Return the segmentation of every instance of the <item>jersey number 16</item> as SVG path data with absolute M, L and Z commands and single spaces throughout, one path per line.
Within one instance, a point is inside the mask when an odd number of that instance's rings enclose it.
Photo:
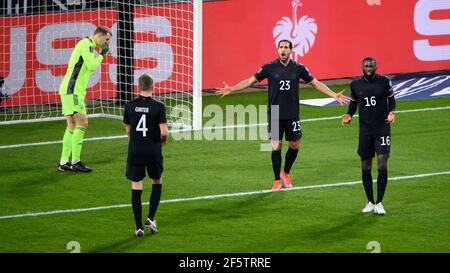
M 374 106 L 376 105 L 376 101 L 375 96 L 371 96 L 370 99 L 370 102 L 368 97 L 365 97 L 364 99 L 366 103 L 365 107 L 366 106 L 367 107 Z
M 144 138 L 145 137 L 147 136 L 147 132 L 148 130 L 146 126 L 146 116 L 147 115 L 143 114 L 140 119 L 136 127 L 136 131 L 138 132 L 142 132 Z

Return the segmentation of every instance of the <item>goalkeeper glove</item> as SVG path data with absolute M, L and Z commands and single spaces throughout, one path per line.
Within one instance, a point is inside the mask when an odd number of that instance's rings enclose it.
M 102 50 L 100 54 L 104 57 L 109 51 L 109 47 L 108 43 L 105 43 L 102 48 Z

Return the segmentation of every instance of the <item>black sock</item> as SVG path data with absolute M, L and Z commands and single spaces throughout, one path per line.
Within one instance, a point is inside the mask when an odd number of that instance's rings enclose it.
M 290 146 L 287 152 L 286 151 L 285 159 L 285 163 L 284 172 L 287 174 L 289 174 L 290 171 L 294 162 L 296 159 L 298 152 L 298 148 L 297 150 L 291 149 Z
M 280 180 L 280 173 L 282 160 L 281 155 L 281 151 L 272 151 L 272 157 L 271 155 L 274 175 L 275 180 Z
M 378 170 L 377 186 L 378 190 L 377 199 L 377 204 L 381 202 L 382 202 L 387 184 L 387 179 L 388 173 L 387 175 L 387 170 Z
M 368 201 L 369 201 L 372 203 L 374 203 L 373 190 L 373 182 L 371 172 L 371 170 L 362 170 L 362 178 L 363 184 Z
M 149 202 L 149 211 L 148 218 L 149 218 L 153 221 L 159 204 L 160 202 L 161 193 L 162 189 L 162 184 L 152 184 L 152 190 Z
M 133 188 L 132 193 L 132 205 L 134 216 L 136 227 L 136 229 L 143 229 L 142 222 L 142 207 L 141 198 L 142 190 L 134 190 Z

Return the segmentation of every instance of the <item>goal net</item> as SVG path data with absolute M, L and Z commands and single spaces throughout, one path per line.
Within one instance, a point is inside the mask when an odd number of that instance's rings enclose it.
M 110 41 L 110 53 L 106 56 L 101 65 L 92 75 L 89 82 L 86 97 L 87 112 L 92 117 L 109 117 L 121 119 L 124 105 L 138 94 L 138 78 L 143 74 L 149 74 L 154 80 L 154 97 L 166 104 L 168 122 L 174 125 L 198 129 L 201 123 L 201 0 L 25 0 L 5 0 L 0 2 L 0 123 L 31 122 L 58 119 L 63 119 L 60 100 L 58 93 L 60 84 L 66 71 L 71 52 L 79 40 L 92 35 L 97 26 L 107 26 L 112 30 L 113 36 Z

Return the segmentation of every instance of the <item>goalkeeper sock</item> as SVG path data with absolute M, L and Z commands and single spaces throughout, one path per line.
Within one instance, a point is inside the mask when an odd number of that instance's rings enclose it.
M 74 164 L 80 161 L 81 150 L 82 148 L 84 136 L 86 129 L 86 127 L 82 126 L 76 126 L 76 127 L 73 134 L 72 141 L 72 164 Z
M 65 133 L 63 137 L 63 142 L 62 153 L 60 161 L 60 165 L 62 165 L 66 164 L 69 160 L 72 150 L 72 139 L 74 131 L 74 130 L 67 128 L 66 127 Z
M 285 160 L 285 164 L 284 171 L 286 174 L 290 174 L 289 173 L 296 158 L 298 153 L 298 149 L 296 150 L 290 148 L 290 146 L 287 152 L 286 151 Z
M 132 201 L 132 206 L 135 222 L 136 226 L 136 230 L 141 229 L 143 230 L 142 219 L 142 207 L 141 198 L 142 190 L 136 190 L 132 189 L 132 198 L 131 203 Z
M 368 201 L 369 201 L 373 204 L 374 204 L 373 189 L 373 183 L 372 179 L 371 170 L 364 170 L 363 168 L 362 173 L 362 178 L 363 184 Z
M 153 221 L 159 204 L 160 202 L 161 193 L 162 189 L 162 184 L 152 184 L 152 190 L 149 202 L 149 211 L 148 218 Z
M 275 180 L 280 180 L 280 173 L 282 161 L 281 155 L 281 151 L 274 151 L 273 149 L 271 159 L 272 157 L 272 163 L 274 175 Z

